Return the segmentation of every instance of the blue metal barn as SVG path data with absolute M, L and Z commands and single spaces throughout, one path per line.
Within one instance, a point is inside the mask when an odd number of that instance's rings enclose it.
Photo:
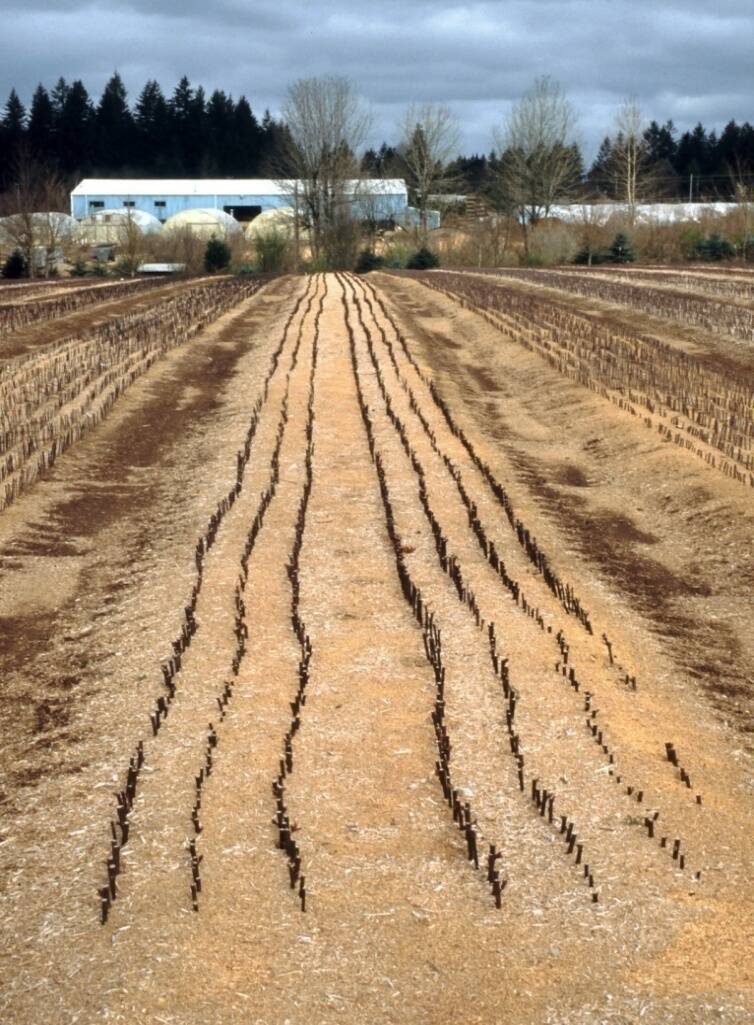
M 71 193 L 71 214 L 79 221 L 102 210 L 136 209 L 156 217 L 163 223 L 174 214 L 191 209 L 218 209 L 230 214 L 242 222 L 250 221 L 263 211 L 293 205 L 293 184 L 263 179 L 199 179 L 177 180 L 149 179 L 83 179 Z M 360 198 L 366 212 L 380 220 L 393 219 L 400 223 L 405 223 L 408 201 L 406 184 L 401 179 L 349 182 L 352 187 L 347 192 L 358 209 Z

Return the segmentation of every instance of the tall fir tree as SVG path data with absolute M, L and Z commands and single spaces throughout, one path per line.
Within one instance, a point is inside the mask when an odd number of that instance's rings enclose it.
M 710 174 L 710 146 L 708 134 L 702 124 L 698 123 L 691 132 L 685 132 L 680 138 L 676 154 L 675 169 L 682 179 L 682 188 L 688 183 L 689 195 L 694 201 L 703 197 L 703 176 Z
M 612 176 L 611 169 L 613 149 L 613 142 L 609 136 L 605 136 L 587 175 L 587 187 L 595 194 L 611 198 L 615 197 L 615 187 Z
M 91 172 L 93 166 L 95 137 L 95 110 L 83 82 L 75 80 L 66 91 L 61 110 L 56 119 L 57 136 L 60 167 L 64 174 L 78 174 L 82 176 Z
M 233 120 L 233 147 L 231 173 L 243 177 L 253 177 L 260 173 L 262 132 L 256 118 L 246 97 L 242 95 L 236 103 Z
M 26 110 L 15 89 L 12 89 L 4 108 L 2 119 L 0 123 L 0 186 L 5 187 L 11 180 L 14 164 L 19 157 L 26 141 Z
M 188 171 L 191 176 L 206 176 L 207 138 L 206 109 L 206 100 L 204 88 L 200 85 L 196 88 L 190 109 L 187 144 L 185 151 Z
M 668 162 L 671 166 L 676 156 L 677 146 L 675 137 L 676 131 L 673 121 L 669 120 L 662 126 L 654 119 L 645 131 L 643 136 L 648 148 L 648 157 L 654 163 Z
M 2 121 L 3 127 L 7 140 L 20 142 L 26 130 L 27 112 L 15 89 L 12 89 L 5 105 Z
M 643 133 L 643 139 L 646 146 L 647 161 L 651 165 L 654 183 L 654 190 L 657 197 L 669 199 L 677 197 L 681 185 L 674 166 L 677 152 L 676 131 L 673 121 L 669 120 L 661 125 L 654 119 Z
M 56 162 L 55 129 L 55 118 L 53 104 L 49 94 L 43 85 L 39 84 L 33 95 L 30 111 L 28 129 L 28 139 L 31 150 L 36 158 L 51 163 Z
M 102 174 L 117 173 L 124 175 L 129 169 L 134 155 L 134 124 L 127 100 L 127 93 L 121 77 L 116 70 L 105 87 L 96 110 L 95 124 L 96 140 L 96 164 Z
M 154 80 L 149 80 L 136 101 L 134 118 L 135 126 L 135 144 L 138 150 L 137 158 L 134 162 L 140 173 L 148 175 L 172 174 L 173 170 L 170 161 L 169 142 L 170 120 L 168 104 L 159 84 Z
M 171 157 L 175 169 L 173 173 L 178 177 L 186 177 L 190 176 L 189 166 L 191 153 L 191 143 L 188 136 L 194 115 L 194 91 L 187 76 L 183 76 L 175 88 L 168 105 L 170 124 Z
M 70 91 L 70 87 L 65 78 L 61 76 L 57 81 L 51 92 L 51 100 L 53 107 L 54 115 L 59 118 L 64 107 Z
M 206 109 L 207 134 L 205 162 L 209 176 L 225 176 L 232 173 L 231 169 L 234 143 L 234 123 L 235 105 L 232 99 L 221 90 L 214 90 L 210 97 Z
M 286 124 L 275 120 L 267 108 L 264 113 L 261 125 L 260 150 L 260 159 L 257 173 L 271 177 L 288 177 L 294 174 L 294 166 L 291 155 L 292 151 L 292 140 Z
M 450 164 L 448 170 L 459 182 L 459 191 L 466 192 L 480 192 L 483 188 L 488 173 L 487 159 L 485 155 L 475 154 L 469 157 L 460 156 Z

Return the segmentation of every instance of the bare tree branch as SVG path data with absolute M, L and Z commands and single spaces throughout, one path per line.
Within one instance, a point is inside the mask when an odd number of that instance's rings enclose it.
M 346 183 L 360 178 L 358 152 L 363 145 L 372 119 L 347 78 L 333 76 L 299 79 L 290 86 L 282 114 L 289 130 L 292 143 L 290 163 L 298 182 L 295 192 L 291 182 L 283 183 L 305 215 L 311 230 L 311 243 L 314 257 L 327 256 L 328 241 L 351 219 L 351 197 L 346 197 Z
M 431 194 L 448 190 L 454 184 L 455 178 L 447 172 L 446 166 L 457 153 L 459 136 L 457 120 L 448 107 L 432 104 L 426 104 L 421 106 L 411 106 L 406 113 L 402 128 L 402 138 L 399 150 L 405 165 L 409 186 L 413 191 L 420 214 L 420 228 L 423 239 L 427 234 L 427 211 Z
M 12 245 L 21 251 L 26 261 L 30 278 L 35 276 L 38 251 L 43 251 L 42 269 L 46 277 L 49 273 L 56 255 L 71 242 L 70 219 L 62 212 L 68 205 L 68 195 L 65 183 L 57 173 L 35 159 L 27 147 L 21 145 L 14 159 L 12 167 L 12 183 L 3 198 L 3 232 Z
M 628 209 L 629 223 L 633 224 L 636 216 L 636 208 L 639 203 L 650 198 L 654 183 L 654 176 L 647 143 L 644 137 L 642 112 L 634 99 L 627 99 L 616 116 L 617 135 L 612 145 L 608 171 L 615 184 L 617 197 L 625 203 Z
M 499 169 L 501 191 L 516 210 L 523 227 L 525 249 L 528 256 L 528 226 L 547 214 L 552 206 L 569 198 L 579 185 L 580 159 L 574 137 L 576 121 L 574 110 L 559 85 L 547 77 L 540 77 L 512 109 L 503 130 L 495 133 L 496 146 L 501 154 Z

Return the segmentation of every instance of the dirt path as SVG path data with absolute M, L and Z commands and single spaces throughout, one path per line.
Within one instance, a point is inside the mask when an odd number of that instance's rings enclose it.
M 578 525 L 595 512 L 577 502 L 584 477 L 607 526 L 634 474 L 693 489 L 705 471 L 668 447 L 655 454 L 612 405 L 571 385 L 474 315 L 411 282 L 329 275 L 278 281 L 145 373 L 110 416 L 0 518 L 2 658 L 6 745 L 2 839 L 4 1018 L 19 1025 L 69 1022 L 272 1023 L 467 1023 L 701 1025 L 711 1020 L 742 1025 L 754 1010 L 754 979 L 740 958 L 754 936 L 754 908 L 746 890 L 752 848 L 743 739 L 695 689 L 665 606 L 579 543 Z M 658 566 L 678 571 L 677 519 L 653 513 Z M 713 508 L 744 532 L 750 522 L 739 491 L 723 480 Z M 736 631 L 735 604 L 743 600 L 730 580 L 717 598 L 718 628 Z M 589 435 L 638 454 L 607 465 L 584 443 Z M 749 671 L 742 628 L 736 673 Z M 674 743 L 688 787 L 665 754 Z

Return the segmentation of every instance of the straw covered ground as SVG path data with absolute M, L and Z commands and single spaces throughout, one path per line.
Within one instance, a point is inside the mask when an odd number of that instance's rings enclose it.
M 23 378 L 38 442 L 20 446 L 15 409 L 9 416 L 6 502 L 0 517 L 0 658 L 2 745 L 0 1019 L 18 1025 L 109 1022 L 190 1025 L 470 1025 L 743 1024 L 754 1014 L 752 862 L 753 503 L 750 470 L 751 369 L 744 347 L 749 283 L 710 279 L 709 292 L 644 272 L 646 280 L 482 275 L 321 275 L 246 286 L 217 282 L 138 292 L 142 310 L 129 319 L 125 292 L 63 303 L 49 342 L 28 323 L 0 340 L 6 394 Z M 26 462 L 94 401 L 103 412 L 27 473 Z M 126 383 L 91 358 L 94 345 L 109 344 Z M 719 338 L 699 328 L 729 298 L 731 313 Z M 60 366 L 68 391 L 59 403 L 50 379 Z M 663 296 L 661 317 L 642 312 L 653 294 Z

